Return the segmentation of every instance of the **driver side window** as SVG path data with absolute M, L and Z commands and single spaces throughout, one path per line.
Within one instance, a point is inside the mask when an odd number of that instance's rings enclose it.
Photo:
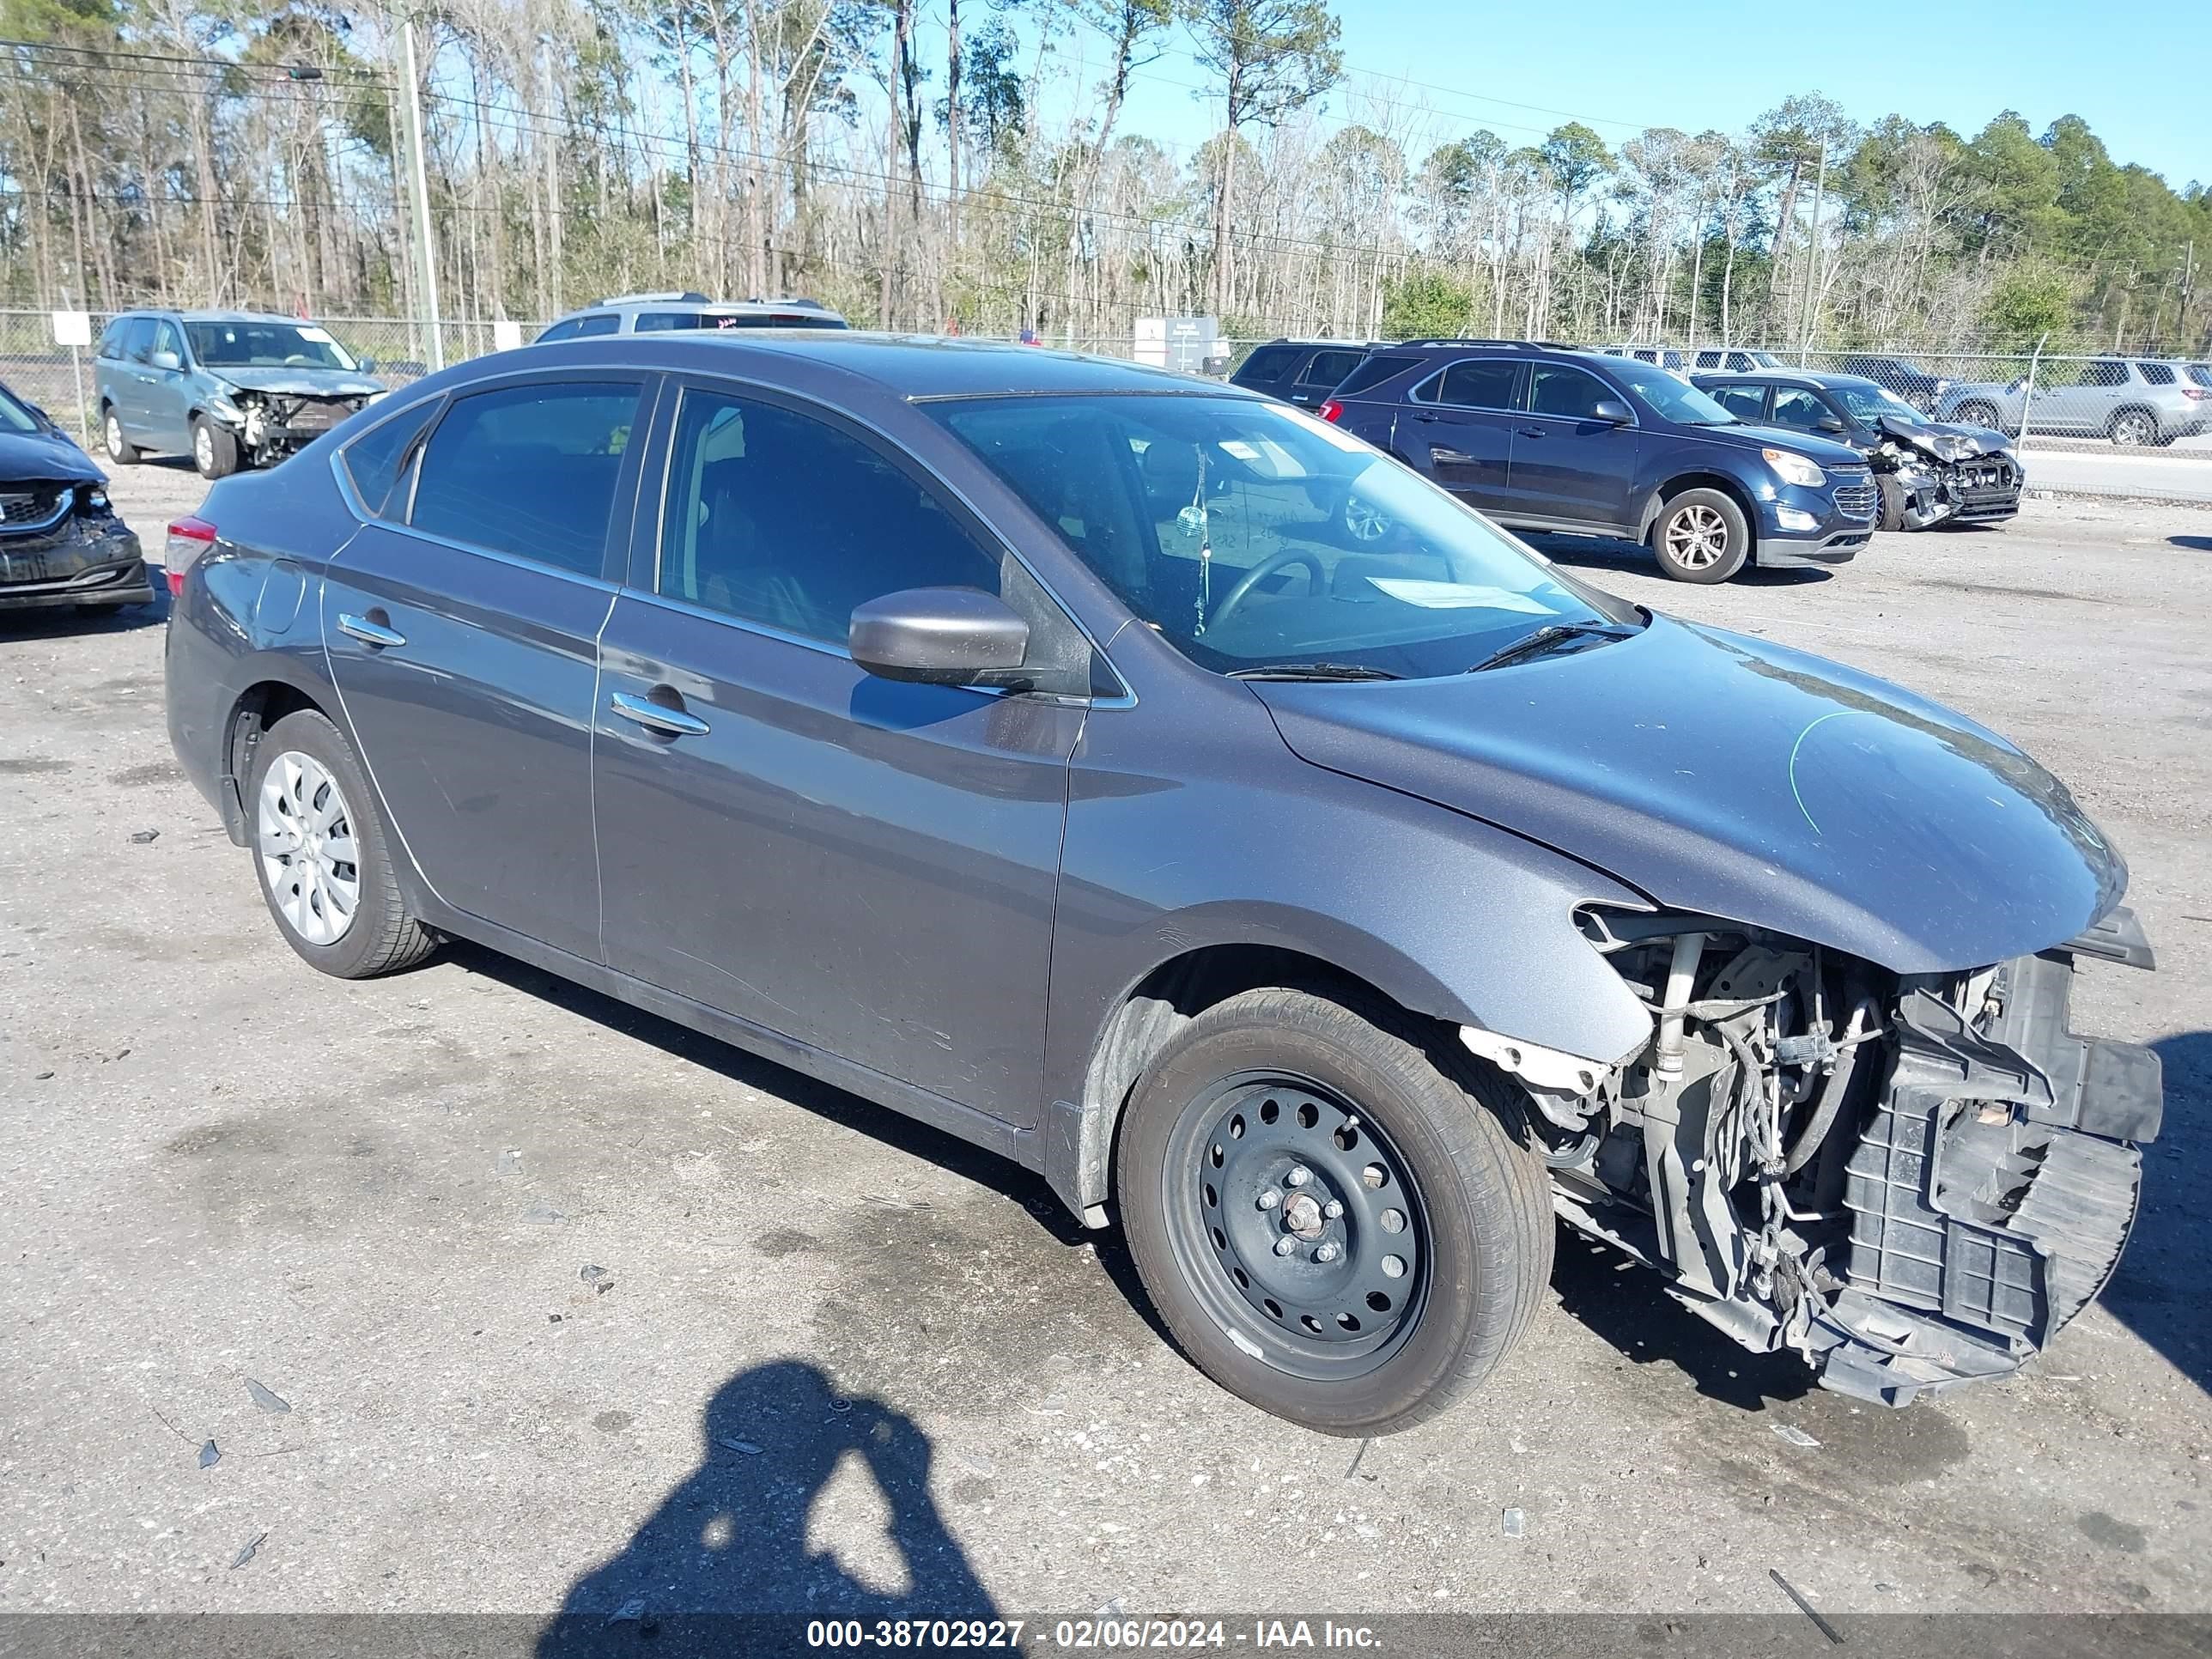
M 1811 392 L 1798 388 L 1783 388 L 1775 392 L 1771 420 L 1772 424 L 1809 432 L 1818 430 L 1822 421 L 1832 418 L 1832 412 L 1822 400 Z

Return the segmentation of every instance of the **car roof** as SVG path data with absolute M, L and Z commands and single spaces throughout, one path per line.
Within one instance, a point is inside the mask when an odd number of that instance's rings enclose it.
M 115 321 L 136 316 L 172 318 L 186 322 L 234 322 L 270 323 L 297 326 L 319 326 L 312 319 L 272 313 L 237 310 L 210 309 L 198 310 L 155 307 L 141 307 L 120 313 Z
M 1808 386 L 1826 389 L 1834 389 L 1847 386 L 1882 389 L 1880 382 L 1864 375 L 1814 370 L 1760 368 L 1747 370 L 1706 370 L 1693 378 L 1700 379 L 1727 380 L 1736 383 L 1784 386 Z
M 1066 393 L 1158 392 L 1271 401 L 1238 386 L 1121 361 L 1019 343 L 850 330 L 653 332 L 563 341 L 532 349 L 540 364 L 568 361 L 582 364 L 613 362 L 676 370 L 764 369 L 780 360 L 792 368 L 827 368 L 902 399 Z

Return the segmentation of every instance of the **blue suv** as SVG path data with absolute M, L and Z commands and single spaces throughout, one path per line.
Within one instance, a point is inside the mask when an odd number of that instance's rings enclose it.
M 1390 453 L 1498 522 L 1516 528 L 1644 541 L 1670 578 L 1704 585 L 1725 581 L 1744 568 L 1843 564 L 1869 541 L 1877 513 L 1877 491 L 1864 459 L 1843 444 L 1804 433 L 1742 422 L 1711 397 L 1658 368 L 1629 359 L 1526 342 L 1426 339 L 1374 348 L 1318 412 Z M 1354 494 L 1341 503 L 1346 532 L 1361 542 L 1385 542 L 1395 526 Z

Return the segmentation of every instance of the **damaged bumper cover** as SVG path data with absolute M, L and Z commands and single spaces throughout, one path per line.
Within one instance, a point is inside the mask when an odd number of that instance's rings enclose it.
M 2018 515 L 2026 473 L 2009 447 L 2010 439 L 1994 430 L 1958 426 L 1915 426 L 1885 420 L 1886 442 L 1875 455 L 1875 466 L 1891 474 L 1901 495 L 1898 512 L 1903 528 L 1918 531 L 1942 522 L 1983 523 L 2001 521 Z
M 155 598 L 137 538 L 112 514 L 90 512 L 71 499 L 64 499 L 52 512 L 19 531 L 0 533 L 0 610 L 79 604 L 149 604 Z
M 1929 990 L 1908 990 L 1897 1009 L 1897 1055 L 1879 1107 L 1847 1164 L 1844 1197 L 1851 1229 L 1835 1296 L 1804 1308 L 1808 1323 L 1796 1342 L 1814 1359 L 1824 1387 L 1887 1406 L 2014 1370 L 2050 1341 L 2106 1285 L 2130 1231 L 2141 1198 L 2141 1145 L 2160 1133 L 2163 1095 L 2159 1056 L 2140 1045 L 2079 1036 L 2066 1028 L 2075 951 L 2148 964 L 2149 953 L 2131 915 L 2122 909 L 2066 947 L 2002 964 L 1989 988 L 1992 1016 L 1972 1026 Z

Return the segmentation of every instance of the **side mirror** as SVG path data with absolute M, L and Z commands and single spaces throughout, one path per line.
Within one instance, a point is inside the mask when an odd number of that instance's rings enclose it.
M 849 622 L 848 648 L 854 660 L 872 673 L 888 679 L 951 685 L 974 685 L 992 674 L 1020 668 L 1028 650 L 1029 625 L 1000 599 L 978 589 L 932 586 L 896 592 L 855 607 Z
M 364 375 L 374 375 L 378 368 L 378 361 L 373 356 L 362 356 L 356 358 L 356 366 L 358 372 Z
M 1597 421 L 1608 422 L 1615 426 L 1624 426 L 1632 423 L 1633 418 L 1632 413 L 1626 404 L 1615 399 L 1607 398 L 1595 403 L 1592 411 L 1592 418 Z
M 1848 429 L 1844 421 L 1838 416 L 1830 414 L 1820 418 L 1816 423 L 1816 428 L 1822 432 L 1839 434 L 1844 433 Z
M 148 361 L 152 368 L 163 372 L 177 372 L 181 367 L 181 359 L 176 352 L 166 349 L 159 349 L 151 353 Z

